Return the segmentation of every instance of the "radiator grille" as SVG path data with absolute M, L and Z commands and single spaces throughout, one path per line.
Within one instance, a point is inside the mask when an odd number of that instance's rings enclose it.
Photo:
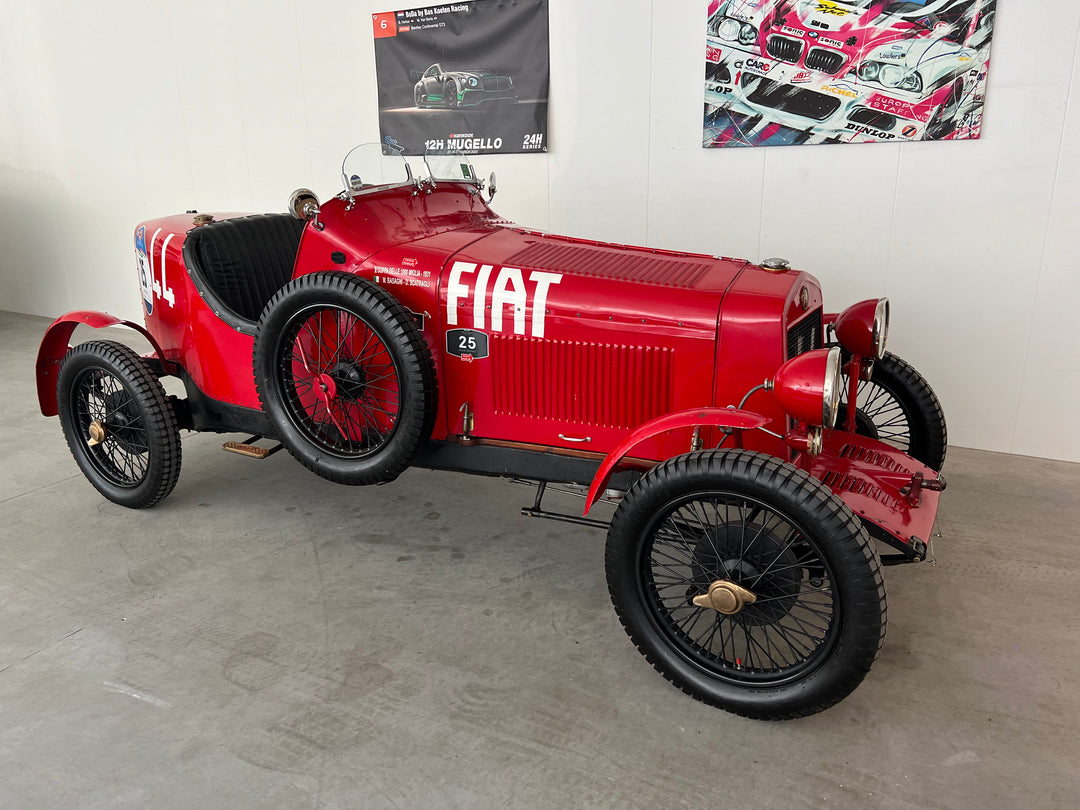
M 508 77 L 485 77 L 481 79 L 483 89 L 487 91 L 497 91 L 510 89 L 511 81 Z
M 744 74 L 743 80 L 744 86 L 756 80 L 757 84 L 747 98 L 751 103 L 816 120 L 824 120 L 837 111 L 842 103 L 839 97 L 804 89 L 791 87 L 768 79 L 756 77 L 750 74 Z
M 727 84 L 731 84 L 731 73 L 726 63 L 718 63 L 708 69 L 706 73 L 706 80 L 718 83 Z
M 805 63 L 807 68 L 831 74 L 837 73 L 843 65 L 845 58 L 843 53 L 818 47 L 810 49 L 807 55 Z
M 541 242 L 530 246 L 507 259 L 507 265 L 575 273 L 579 275 L 624 280 L 673 287 L 692 288 L 704 277 L 710 266 L 704 262 L 642 252 L 605 250 L 577 245 L 566 245 Z
M 769 39 L 766 47 L 768 55 L 775 59 L 786 62 L 793 63 L 797 63 L 802 53 L 803 47 L 803 41 L 781 36 L 774 36 Z
M 858 107 L 850 113 L 848 117 L 851 121 L 878 129 L 886 132 L 892 130 L 895 126 L 897 121 L 896 117 L 891 114 L 864 107 Z
M 788 359 L 809 351 L 823 347 L 822 320 L 822 312 L 820 308 L 812 312 L 788 329 L 787 343 Z
M 673 349 L 540 339 L 492 334 L 491 356 L 493 361 L 494 409 L 498 414 L 625 429 L 632 429 L 651 419 L 671 411 L 672 369 Z

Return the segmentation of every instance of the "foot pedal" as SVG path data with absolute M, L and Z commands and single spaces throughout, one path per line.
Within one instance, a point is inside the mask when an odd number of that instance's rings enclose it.
M 282 445 L 279 443 L 273 447 L 268 448 L 255 445 L 254 443 L 264 437 L 256 435 L 248 438 L 244 442 L 232 441 L 225 442 L 222 446 L 223 450 L 234 453 L 262 460 L 281 449 Z

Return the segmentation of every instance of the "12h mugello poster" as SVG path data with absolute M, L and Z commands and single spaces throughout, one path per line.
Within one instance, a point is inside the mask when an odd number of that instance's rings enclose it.
M 549 73 L 549 37 L 547 0 L 478 0 L 375 14 L 373 20 L 381 134 L 384 142 L 402 147 L 407 155 L 421 155 L 427 150 L 458 150 L 466 154 L 546 152 Z
M 761 146 L 828 143 L 893 143 L 907 141 L 976 139 L 980 135 L 996 5 L 996 0 L 713 0 L 707 5 L 703 147 Z

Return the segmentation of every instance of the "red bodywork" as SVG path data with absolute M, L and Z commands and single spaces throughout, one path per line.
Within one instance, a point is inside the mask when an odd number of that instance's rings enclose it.
M 840 455 L 839 447 L 849 434 L 826 432 L 826 451 L 815 458 L 795 453 L 782 438 L 793 426 L 770 391 L 755 392 L 741 411 L 728 410 L 783 365 L 795 335 L 811 336 L 821 346 L 822 298 L 817 279 L 796 270 L 769 271 L 742 260 L 600 243 L 527 231 L 497 217 L 471 184 L 440 182 L 437 189 L 407 185 L 366 191 L 350 203 L 337 197 L 322 205 L 318 227 L 309 221 L 302 236 L 293 275 L 347 270 L 384 287 L 417 316 L 435 357 L 439 409 L 431 439 L 509 445 L 606 461 L 594 481 L 593 497 L 631 449 L 635 465 L 645 466 L 691 450 L 691 445 L 713 447 L 734 430 L 735 444 L 794 461 L 830 485 L 841 498 L 902 542 L 914 534 L 926 540 L 936 512 L 936 493 L 928 493 L 917 508 L 864 496 L 850 481 L 871 479 L 883 491 L 891 485 L 874 479 L 876 467 Z M 260 408 L 252 373 L 253 336 L 223 321 L 200 294 L 183 264 L 183 244 L 194 223 L 191 214 L 143 222 L 150 280 L 145 326 L 161 361 L 178 365 L 203 395 L 215 401 L 254 410 Z M 85 314 L 62 318 L 48 331 L 39 360 L 39 393 L 43 413 L 55 413 L 55 365 L 63 356 L 73 320 L 85 320 Z M 937 474 L 892 448 L 861 438 L 892 463 L 887 474 Z

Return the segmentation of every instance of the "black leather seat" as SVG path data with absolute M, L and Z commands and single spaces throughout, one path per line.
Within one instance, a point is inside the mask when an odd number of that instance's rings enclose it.
M 247 321 L 257 321 L 263 309 L 273 294 L 291 279 L 301 236 L 306 223 L 288 214 L 264 214 L 225 220 L 197 227 L 188 232 L 184 250 L 189 269 L 197 281 L 209 287 L 212 295 L 234 314 Z

